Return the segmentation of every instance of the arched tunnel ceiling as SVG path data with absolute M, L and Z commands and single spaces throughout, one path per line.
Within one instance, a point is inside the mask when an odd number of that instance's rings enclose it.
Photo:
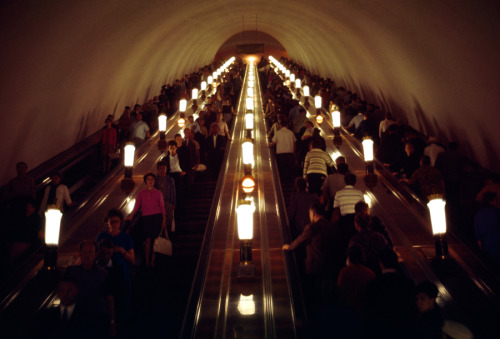
M 497 113 L 497 98 L 499 94 L 499 7 L 496 1 L 439 0 L 429 1 L 397 0 L 332 0 L 288 1 L 268 0 L 243 1 L 239 0 L 184 1 L 94 0 L 13 0 L 2 2 L 0 18 L 2 55 L 0 64 L 2 112 L 1 154 L 3 159 L 0 174 L 3 182 L 14 174 L 14 163 L 24 159 L 32 168 L 99 129 L 106 115 L 112 113 L 119 117 L 124 106 L 143 102 L 159 92 L 160 86 L 212 62 L 217 51 L 228 39 L 244 30 L 258 30 L 277 39 L 293 59 L 311 71 L 327 77 L 392 111 L 416 128 L 443 141 L 457 139 L 467 155 L 490 169 L 497 169 L 500 164 L 500 143 L 496 138 L 500 125 Z

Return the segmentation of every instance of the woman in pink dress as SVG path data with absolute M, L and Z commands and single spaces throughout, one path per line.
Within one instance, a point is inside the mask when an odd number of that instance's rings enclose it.
M 159 234 L 162 228 L 166 228 L 166 218 L 163 195 L 158 189 L 154 188 L 156 176 L 152 173 L 148 173 L 144 175 L 144 183 L 146 184 L 146 188 L 142 190 L 137 194 L 134 209 L 127 219 L 128 220 L 132 220 L 134 216 L 140 209 L 142 212 L 141 223 L 145 237 L 144 249 L 145 251 L 145 261 L 146 267 L 152 267 L 154 263 L 151 243 Z

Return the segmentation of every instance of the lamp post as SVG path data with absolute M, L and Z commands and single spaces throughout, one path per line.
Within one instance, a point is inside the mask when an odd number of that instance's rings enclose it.
M 192 108 L 193 112 L 196 112 L 198 108 L 197 102 L 199 91 L 197 88 L 193 88 L 192 91 Z
M 296 79 L 295 81 L 296 95 L 299 100 L 301 97 L 301 79 Z
M 167 145 L 166 139 L 165 137 L 167 126 L 167 118 L 165 114 L 166 113 L 161 113 L 158 117 L 158 123 L 160 138 L 158 142 L 158 149 L 162 152 L 166 151 Z
M 318 95 L 317 94 L 314 98 L 315 102 L 316 114 L 316 120 L 318 124 L 322 123 L 323 122 L 323 118 L 321 115 L 322 101 L 322 97 Z M 321 122 L 318 122 L 319 121 Z
M 47 247 L 45 252 L 44 259 L 44 264 L 43 269 L 50 271 L 57 269 L 57 250 L 59 241 L 60 229 L 62 215 L 61 211 L 54 206 L 49 206 L 45 214 L 46 221 L 45 222 L 45 242 Z
M 178 120 L 178 125 L 181 129 L 184 127 L 185 123 L 185 112 L 187 108 L 187 100 L 185 99 L 181 99 L 179 103 L 179 106 L 180 116 Z
M 332 112 L 332 121 L 334 129 L 334 137 L 333 142 L 336 147 L 340 147 L 342 144 L 342 137 L 340 136 L 341 120 L 340 111 L 336 110 Z
M 434 240 L 435 248 L 435 259 L 440 260 L 446 259 L 449 254 L 447 241 L 445 236 L 447 231 L 446 218 L 445 207 L 446 203 L 445 202 L 440 195 L 429 196 L 429 202 L 427 205 L 429 209 Z
M 206 99 L 206 95 L 207 83 L 206 81 L 202 81 L 201 84 L 201 88 L 202 94 L 201 99 L 204 101 Z
M 237 208 L 237 222 L 238 236 L 240 240 L 240 262 L 237 274 L 238 277 L 248 277 L 255 276 L 255 267 L 252 260 L 252 250 L 253 228 L 253 221 L 254 207 L 247 201 L 242 201 Z
M 127 195 L 131 193 L 135 185 L 135 184 L 132 178 L 132 174 L 133 170 L 135 154 L 135 144 L 130 142 L 125 145 L 124 150 L 124 165 L 125 169 L 124 174 L 124 178 L 121 182 L 121 188 Z
M 207 80 L 207 84 L 210 89 L 212 88 L 213 81 L 213 77 L 211 76 L 212 75 L 208 76 Z
M 306 109 L 306 110 L 308 109 L 310 105 L 309 100 L 310 90 L 309 86 L 305 85 L 307 86 L 303 86 L 302 91 L 303 89 L 303 94 L 305 98 L 304 106 Z
M 253 111 L 254 109 L 254 99 L 250 97 L 247 97 L 246 100 L 246 107 L 248 111 Z
M 370 190 L 376 186 L 378 180 L 377 176 L 374 172 L 374 162 L 373 141 L 369 138 L 364 138 L 362 142 L 364 158 L 365 162 L 366 170 L 366 174 L 364 180 L 366 185 Z

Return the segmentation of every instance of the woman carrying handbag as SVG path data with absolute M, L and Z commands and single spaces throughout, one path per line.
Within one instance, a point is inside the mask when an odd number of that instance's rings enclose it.
M 145 239 L 144 246 L 144 255 L 146 267 L 152 267 L 154 266 L 152 246 L 152 240 L 156 239 L 159 235 L 161 230 L 166 227 L 166 218 L 163 195 L 158 189 L 154 188 L 156 176 L 152 173 L 148 173 L 144 175 L 144 183 L 146 184 L 146 188 L 142 190 L 137 194 L 134 209 L 127 219 L 127 220 L 131 220 L 140 208 L 142 212 L 141 223 Z

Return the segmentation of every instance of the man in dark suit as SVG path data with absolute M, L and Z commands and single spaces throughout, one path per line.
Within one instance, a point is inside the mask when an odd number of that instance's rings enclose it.
M 215 123 L 211 125 L 209 137 L 208 135 L 206 145 L 208 164 L 208 168 L 212 175 L 217 176 L 219 172 L 222 162 L 224 154 L 225 148 L 225 140 L 223 136 L 219 134 L 219 126 Z
M 64 277 L 59 282 L 57 288 L 57 294 L 60 299 L 60 305 L 43 310 L 39 315 L 30 337 L 39 338 L 85 338 L 93 336 L 95 328 L 90 319 L 75 303 L 78 292 L 75 280 L 69 277 Z

